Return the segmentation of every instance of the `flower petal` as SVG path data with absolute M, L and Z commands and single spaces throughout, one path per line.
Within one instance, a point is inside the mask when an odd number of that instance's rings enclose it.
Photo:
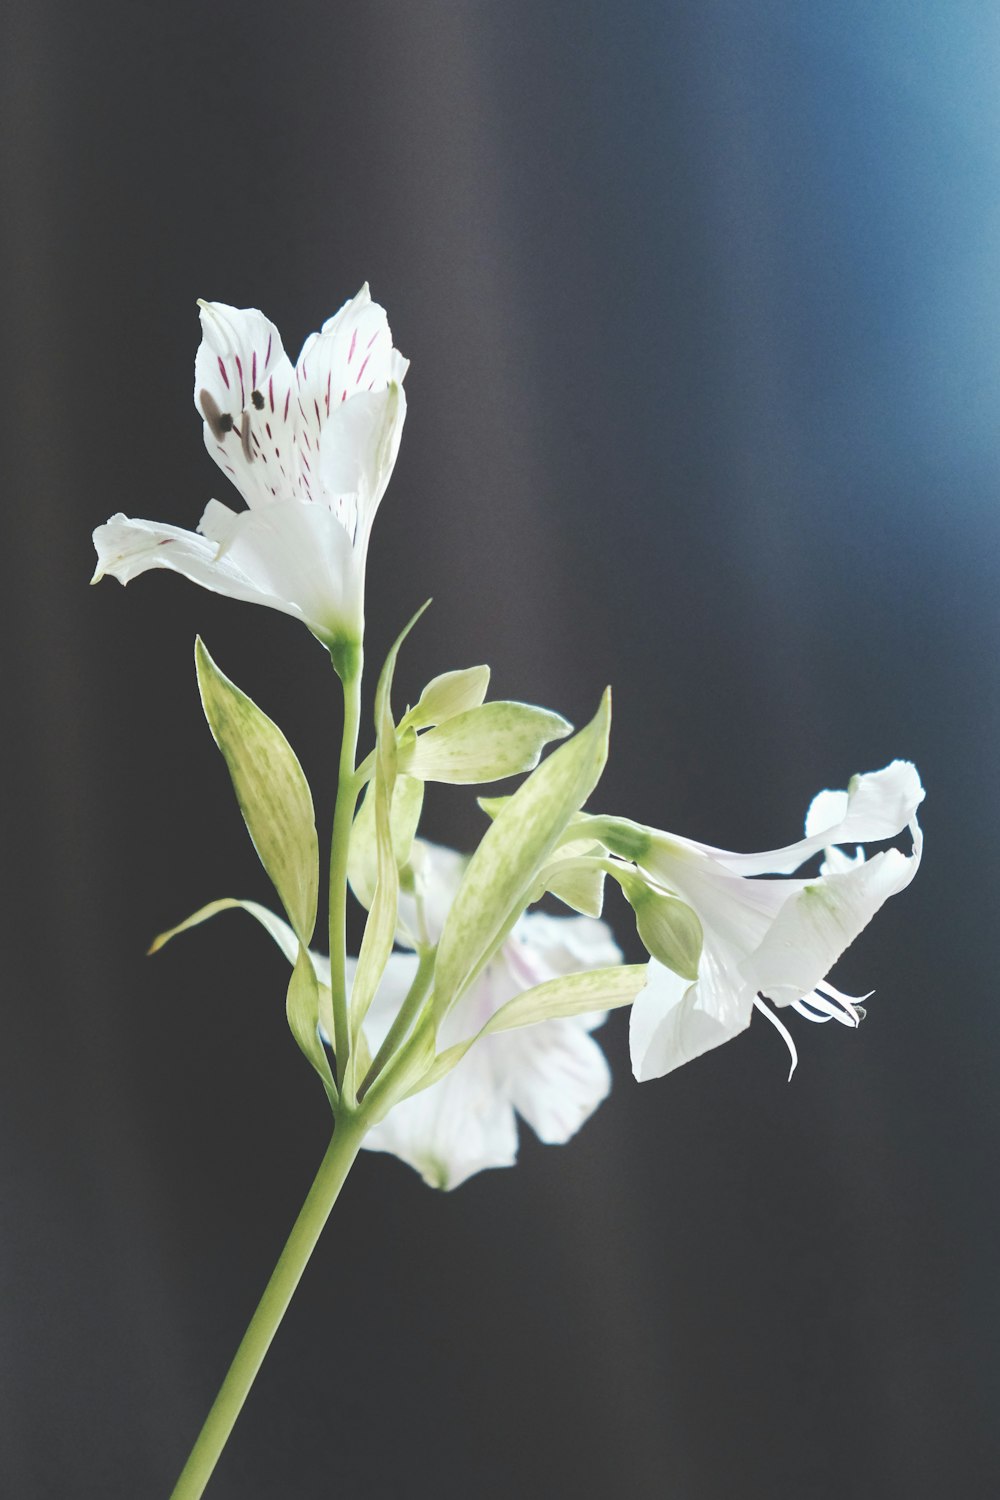
M 472 1175 L 486 1168 L 512 1166 L 517 1156 L 517 1130 L 513 1107 L 498 1084 L 491 1048 L 479 1045 L 450 1073 L 437 1084 L 395 1105 L 386 1118 L 371 1129 L 362 1143 L 367 1149 L 392 1153 L 415 1168 L 429 1185 L 442 1189 L 454 1189 Z
M 877 854 L 871 859 L 844 872 L 832 873 L 807 884 L 783 907 L 757 950 L 747 958 L 742 970 L 754 988 L 779 1005 L 786 1005 L 810 994 L 889 897 L 907 887 L 918 869 L 922 843 L 917 829 L 913 854 L 904 855 L 894 848 Z
M 401 383 L 407 365 L 393 348 L 385 309 L 371 301 L 367 285 L 304 343 L 295 371 L 299 415 L 300 481 L 305 495 L 328 504 L 340 517 L 353 537 L 359 514 L 365 535 L 392 470 L 405 411 L 401 390 L 396 398 L 388 400 L 388 388 Z M 383 446 L 377 439 L 384 436 L 390 455 L 379 490 L 374 484 L 360 501 L 355 482 L 344 483 L 343 465 L 353 469 L 348 456 L 362 450 L 370 455 L 373 465 Z M 323 473 L 330 448 L 345 455 L 324 480 Z M 347 423 L 337 414 L 359 401 L 363 404 Z M 369 403 L 370 394 L 380 395 L 381 402 Z
M 741 854 L 678 838 L 675 843 L 708 855 L 723 867 L 743 876 L 791 873 L 818 851 L 832 846 L 882 840 L 895 837 L 912 822 L 924 794 L 916 768 L 910 762 L 896 761 L 879 771 L 854 777 L 847 792 L 824 791 L 814 798 L 806 818 L 806 837 L 790 846 L 759 853 Z M 655 876 L 656 838 L 650 858 L 642 863 Z
M 218 544 L 219 566 L 231 563 L 243 574 L 259 579 L 273 595 L 286 601 L 287 611 L 306 621 L 315 634 L 325 641 L 338 638 L 342 633 L 357 634 L 361 624 L 363 581 L 346 531 L 324 506 L 289 500 L 236 514 L 215 500 L 209 503 L 198 530 Z
M 706 945 L 701 961 L 699 982 L 691 984 L 651 958 L 649 981 L 633 1004 L 630 1021 L 630 1052 L 634 1075 L 640 1082 L 661 1076 L 739 1034 L 749 1026 L 754 1004 L 754 992 L 748 984 L 731 983 L 730 976 L 718 969 L 716 954 Z
M 245 558 L 241 567 L 234 557 L 220 556 L 217 541 L 170 525 L 129 518 L 120 513 L 95 530 L 93 537 L 98 556 L 98 564 L 92 582 L 97 582 L 108 573 L 124 585 L 146 570 L 161 568 L 173 571 L 212 591 L 245 601 L 267 605 L 301 619 L 305 618 L 298 605 L 276 593 L 271 579 L 259 568 L 251 570 Z M 227 508 L 212 502 L 222 512 Z
M 495 1062 L 506 1082 L 507 1096 L 544 1144 L 563 1144 L 571 1138 L 607 1096 L 611 1085 L 611 1070 L 601 1049 L 575 1018 L 546 1021 L 517 1031 L 505 1032 L 489 1039 Z
M 196 356 L 194 400 L 204 422 L 204 437 L 207 451 L 232 480 L 251 508 L 298 496 L 299 487 L 295 434 L 299 416 L 294 390 L 294 370 L 283 349 L 278 329 L 256 309 L 237 309 L 221 303 L 200 303 L 203 338 Z

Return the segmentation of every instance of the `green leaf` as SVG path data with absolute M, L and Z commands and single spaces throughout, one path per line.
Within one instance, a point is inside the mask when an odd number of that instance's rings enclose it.
M 509 799 L 511 793 L 489 797 L 478 797 L 476 800 L 479 806 L 491 820 L 495 819 L 500 810 Z
M 289 984 L 286 999 L 286 1016 L 295 1041 L 320 1078 L 331 1104 L 335 1107 L 337 1099 L 336 1085 L 326 1052 L 318 1035 L 318 1027 L 321 1023 L 328 1036 L 333 1034 L 332 1000 L 329 988 L 320 984 L 308 951 L 301 945 Z
M 430 1087 L 451 1071 L 477 1041 L 489 1034 L 547 1021 L 618 1008 L 633 1002 L 648 981 L 648 964 L 609 967 L 560 976 L 520 993 L 501 1007 L 474 1036 L 447 1049 L 436 1058 L 432 1067 L 410 1090 L 411 1095 Z
M 611 697 L 608 690 L 593 721 L 547 758 L 503 805 L 468 864 L 442 931 L 435 973 L 436 1010 L 439 1017 L 452 1005 L 486 964 L 527 903 L 540 872 L 572 815 L 581 807 L 597 783 L 607 757 Z
M 377 880 L 377 852 L 375 818 L 375 787 L 370 783 L 352 827 L 348 860 L 348 877 L 355 896 L 367 910 L 372 906 Z M 407 775 L 397 775 L 393 792 L 390 816 L 391 836 L 397 867 L 401 872 L 409 862 L 413 843 L 421 814 L 424 792 L 423 782 Z
M 287 923 L 263 906 L 253 901 L 234 898 L 223 898 L 207 904 L 176 926 L 158 935 L 148 949 L 148 955 L 153 955 L 174 937 L 198 925 L 225 910 L 242 909 L 256 919 L 270 935 L 293 967 L 296 962 L 299 950 L 299 941 Z
M 485 698 L 490 678 L 490 668 L 484 664 L 476 667 L 444 673 L 436 677 L 424 688 L 416 705 L 404 717 L 400 725 L 420 729 L 440 724 L 481 704 Z
M 423 780 L 459 784 L 474 784 L 496 780 L 530 770 L 536 766 L 545 744 L 569 734 L 572 726 L 559 715 L 536 707 L 514 702 L 496 701 L 474 708 L 450 718 L 438 727 L 423 733 L 400 750 L 399 769 Z
M 199 636 L 195 652 L 198 680 L 203 706 L 214 737 L 227 762 L 237 799 L 255 847 L 300 940 L 307 945 L 315 926 L 318 890 L 318 843 L 311 793 L 299 762 L 280 729 L 216 667 Z

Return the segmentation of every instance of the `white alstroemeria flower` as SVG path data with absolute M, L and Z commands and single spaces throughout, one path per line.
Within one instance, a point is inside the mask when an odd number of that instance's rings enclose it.
M 99 560 L 94 582 L 109 573 L 124 584 L 150 568 L 168 568 L 215 592 L 276 608 L 303 621 L 328 647 L 358 641 L 362 633 L 365 566 L 371 526 L 395 464 L 405 412 L 402 382 L 408 363 L 394 348 L 384 308 L 372 302 L 367 285 L 306 341 L 295 367 L 287 359 L 277 329 L 256 309 L 239 310 L 220 303 L 201 303 L 202 340 L 195 362 L 195 404 L 203 418 L 206 448 L 243 496 L 249 509 L 237 512 L 212 499 L 195 532 L 117 514 L 93 533 Z
M 649 982 L 632 1006 L 630 1033 L 633 1070 L 639 1080 L 658 1077 L 732 1037 L 748 1026 L 755 1007 L 763 1011 L 786 1039 L 795 1067 L 795 1046 L 781 1022 L 762 1002 L 762 996 L 780 1007 L 791 1006 L 811 1020 L 836 1019 L 855 1026 L 861 1015 L 856 1002 L 836 990 L 826 977 L 831 967 L 889 897 L 910 883 L 919 865 L 923 839 L 915 814 L 924 794 L 917 771 L 911 763 L 896 761 L 883 770 L 854 778 L 847 791 L 823 791 L 812 801 L 806 820 L 806 838 L 791 846 L 759 854 L 734 853 L 663 834 L 651 833 L 633 857 L 650 881 L 685 900 L 698 914 L 704 930 L 704 944 L 695 984 L 651 960 Z M 892 839 L 908 827 L 913 851 L 885 850 L 867 858 L 860 846 L 853 857 L 836 847 Z M 827 851 L 817 878 L 780 880 L 753 877 L 788 874 L 821 850 Z
M 415 1168 L 430 1185 L 450 1190 L 484 1168 L 513 1165 L 517 1150 L 517 1113 L 526 1119 L 542 1142 L 559 1145 L 570 1139 L 606 1096 L 610 1087 L 610 1072 L 604 1054 L 589 1033 L 605 1019 L 605 1011 L 567 1019 L 558 1019 L 486 1036 L 437 1084 L 399 1103 L 363 1139 L 365 1148 L 392 1153 Z M 501 950 L 443 1022 L 437 1041 L 438 1052 L 475 1035 L 500 1006 L 521 992 L 557 976 L 620 963 L 621 953 L 605 923 L 593 919 L 529 913 L 521 916 Z M 435 941 L 458 882 L 463 861 L 451 851 L 422 842 L 419 880 L 423 890 L 423 920 Z M 394 952 L 364 1026 L 372 1050 L 376 1052 L 413 979 L 418 961 L 414 954 Z

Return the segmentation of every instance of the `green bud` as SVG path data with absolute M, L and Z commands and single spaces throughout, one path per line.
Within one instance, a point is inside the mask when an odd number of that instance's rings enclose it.
M 624 872 L 619 878 L 622 889 L 634 911 L 638 933 L 650 954 L 680 976 L 693 982 L 697 980 L 703 941 L 702 924 L 696 912 L 678 898 L 650 887 L 639 875 Z
M 490 668 L 484 664 L 476 667 L 444 673 L 436 677 L 424 688 L 416 705 L 404 717 L 403 724 L 419 729 L 441 724 L 482 704 L 485 698 L 490 678 Z

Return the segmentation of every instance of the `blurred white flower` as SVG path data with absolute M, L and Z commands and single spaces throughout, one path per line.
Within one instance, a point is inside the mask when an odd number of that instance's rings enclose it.
M 365 566 L 371 525 L 395 464 L 406 408 L 401 384 L 408 364 L 394 348 L 384 309 L 371 301 L 367 285 L 306 341 L 294 369 L 285 353 L 277 329 L 257 310 L 201 303 L 202 340 L 195 362 L 195 404 L 203 418 L 206 448 L 241 493 L 249 509 L 237 513 L 213 498 L 195 532 L 117 514 L 93 533 L 99 560 L 94 582 L 109 573 L 124 584 L 150 568 L 168 568 L 215 592 L 276 608 L 301 620 L 327 645 L 358 641 L 362 629 Z
M 567 1019 L 554 1019 L 479 1039 L 457 1066 L 435 1085 L 399 1103 L 364 1139 L 365 1148 L 392 1153 L 415 1168 L 431 1186 L 452 1189 L 480 1170 L 514 1164 L 518 1140 L 516 1113 L 521 1115 L 545 1144 L 564 1144 L 608 1095 L 611 1074 L 601 1049 L 589 1033 L 605 1019 L 604 1011 Z M 558 976 L 619 963 L 622 955 L 605 923 L 593 919 L 530 913 L 521 916 L 501 950 L 445 1019 L 436 1041 L 439 1052 L 476 1034 L 500 1007 L 519 993 Z M 451 851 L 420 842 L 418 886 L 421 892 L 422 920 L 432 941 L 436 940 L 461 874 L 463 860 Z M 417 955 L 395 952 L 364 1024 L 373 1053 L 381 1043 L 416 973 Z
M 889 897 L 910 883 L 919 865 L 923 839 L 915 814 L 924 794 L 917 771 L 909 762 L 896 761 L 883 770 L 854 778 L 847 791 L 823 791 L 812 801 L 806 820 L 806 838 L 791 846 L 759 854 L 738 854 L 655 832 L 631 855 L 652 883 L 679 896 L 697 912 L 704 930 L 704 943 L 695 984 L 651 960 L 649 982 L 631 1008 L 630 1039 L 633 1068 L 638 1080 L 657 1077 L 731 1038 L 749 1025 L 754 1008 L 762 1010 L 785 1038 L 795 1067 L 795 1048 L 789 1033 L 761 997 L 780 1007 L 791 1006 L 811 1020 L 837 1019 L 856 1026 L 861 1014 L 855 1001 L 837 991 L 826 977 L 835 962 Z M 892 839 L 908 828 L 913 842 L 909 855 L 890 848 L 867 858 L 859 846 L 852 857 L 837 847 Z M 821 850 L 827 851 L 818 876 L 812 879 L 778 880 L 752 877 L 788 874 Z

